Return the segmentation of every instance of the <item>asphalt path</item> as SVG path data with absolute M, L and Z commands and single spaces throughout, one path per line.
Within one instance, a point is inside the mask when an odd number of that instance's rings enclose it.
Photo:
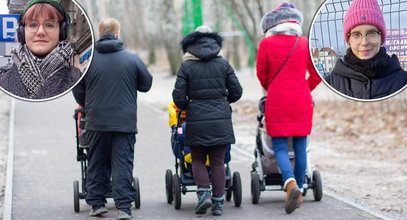
M 113 200 L 109 199 L 107 205 L 109 212 L 101 218 L 88 217 L 90 207 L 82 199 L 80 202 L 80 213 L 74 212 L 73 199 L 73 180 L 80 180 L 80 163 L 76 162 L 75 131 L 73 113 L 77 105 L 70 93 L 60 98 L 52 101 L 37 103 L 16 101 L 15 115 L 13 196 L 12 203 L 12 219 L 25 220 L 51 220 L 60 219 L 64 220 L 85 219 L 115 219 L 117 215 Z M 182 205 L 180 210 L 175 210 L 173 204 L 167 204 L 165 192 L 165 171 L 170 168 L 174 174 L 174 157 L 170 148 L 170 130 L 168 126 L 168 114 L 165 110 L 165 106 L 158 108 L 149 103 L 140 101 L 138 111 L 138 123 L 139 133 L 136 138 L 134 175 L 140 179 L 141 205 L 140 209 L 133 208 L 134 219 L 192 219 L 197 217 L 194 213 L 196 202 L 196 193 L 188 193 L 182 196 Z M 233 200 L 225 203 L 223 216 L 216 219 L 296 219 L 374 219 L 375 217 L 365 212 L 347 204 L 325 195 L 320 202 L 315 202 L 311 192 L 304 198 L 304 202 L 301 207 L 288 216 L 284 210 L 284 192 L 265 192 L 261 194 L 259 205 L 251 205 L 250 184 L 250 178 L 251 160 L 242 160 L 234 156 L 238 152 L 232 148 L 232 160 L 230 164 L 232 172 L 239 171 L 242 179 L 243 199 L 241 207 L 234 207 Z M 215 218 L 209 213 L 198 218 L 210 219 Z

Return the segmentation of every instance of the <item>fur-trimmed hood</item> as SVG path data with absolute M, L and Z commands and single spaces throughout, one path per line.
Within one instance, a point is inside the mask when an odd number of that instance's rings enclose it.
M 197 57 L 206 60 L 217 56 L 220 51 L 222 47 L 223 39 L 219 34 L 214 32 L 211 33 L 193 32 L 184 37 L 181 42 L 182 49 L 184 53 L 188 52 Z

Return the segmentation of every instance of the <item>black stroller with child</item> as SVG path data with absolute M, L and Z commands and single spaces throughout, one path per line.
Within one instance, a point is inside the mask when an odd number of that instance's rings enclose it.
M 189 189 L 187 187 L 196 186 L 192 170 L 191 160 L 192 161 L 189 147 L 184 145 L 185 121 L 185 111 L 179 111 L 173 103 L 170 103 L 168 107 L 170 117 L 169 120 L 169 124 L 171 128 L 171 145 L 173 153 L 175 157 L 175 174 L 173 174 L 171 169 L 167 169 L 165 174 L 166 194 L 167 203 L 170 204 L 174 201 L 175 205 L 175 209 L 180 209 L 181 205 L 181 194 L 185 194 L 188 192 L 196 192 L 196 189 Z M 240 173 L 236 171 L 232 175 L 228 164 L 231 158 L 230 153 L 230 145 L 226 148 L 225 159 L 226 182 L 225 186 L 226 196 L 225 194 L 226 201 L 230 201 L 233 194 L 233 198 L 235 207 L 239 207 L 241 205 L 242 197 L 242 191 Z
M 267 133 L 265 126 L 265 119 L 264 115 L 265 109 L 265 104 L 266 96 L 259 100 L 259 112 L 257 117 L 258 123 L 256 138 L 256 147 L 254 153 L 255 157 L 255 161 L 252 165 L 251 178 L 251 196 L 253 205 L 259 202 L 260 195 L 262 191 L 279 191 L 283 190 L 283 185 L 282 176 L 279 170 L 277 162 L 274 155 L 271 138 Z M 308 189 L 313 189 L 314 201 L 320 201 L 322 197 L 322 182 L 320 174 L 318 170 L 311 170 L 311 166 L 308 154 L 309 150 L 309 144 L 307 144 L 307 162 L 306 175 L 304 180 L 303 191 L 302 195 L 305 196 Z M 294 168 L 294 153 L 292 141 L 292 138 L 289 138 L 288 153 L 291 164 Z
M 81 181 L 76 180 L 73 182 L 74 196 L 74 211 L 79 213 L 80 209 L 80 202 L 79 204 L 80 199 L 85 199 L 87 194 L 86 185 L 86 172 L 88 164 L 87 158 L 89 146 L 89 143 L 86 137 L 86 133 L 85 126 L 86 122 L 85 111 L 80 105 L 75 111 L 74 114 L 76 133 L 76 146 L 77 154 L 76 158 L 79 163 L 80 161 L 81 167 Z M 136 191 L 136 197 L 134 202 L 135 204 L 135 208 L 140 208 L 140 198 L 139 181 L 137 177 L 134 177 L 133 182 L 133 186 Z M 106 198 L 113 198 L 112 190 L 110 185 L 109 191 L 106 196 Z

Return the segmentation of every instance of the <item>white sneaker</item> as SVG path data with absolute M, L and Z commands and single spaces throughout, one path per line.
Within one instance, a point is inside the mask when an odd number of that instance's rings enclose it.
M 130 215 L 126 212 L 122 210 L 118 210 L 118 215 L 117 219 L 120 220 L 128 220 L 132 218 L 132 217 L 131 213 Z
M 96 209 L 91 208 L 93 209 L 91 209 L 89 215 L 92 216 L 99 216 L 108 212 L 107 208 L 104 206 L 98 208 Z

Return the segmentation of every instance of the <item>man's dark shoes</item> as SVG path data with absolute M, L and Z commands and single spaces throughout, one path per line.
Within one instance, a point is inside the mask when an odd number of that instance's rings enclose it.
M 107 208 L 104 206 L 93 206 L 91 210 L 90 211 L 89 215 L 92 216 L 99 216 L 108 212 Z
M 132 218 L 131 211 L 127 210 L 128 211 L 124 210 L 118 210 L 118 215 L 117 219 L 120 220 L 128 220 Z

